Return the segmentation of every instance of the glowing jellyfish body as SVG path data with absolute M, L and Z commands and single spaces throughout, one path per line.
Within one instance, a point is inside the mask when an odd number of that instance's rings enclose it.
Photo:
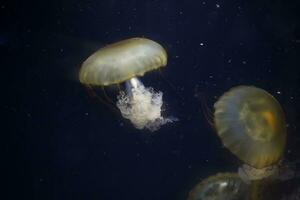
M 247 167 L 243 167 L 244 175 L 248 176 L 254 180 L 266 176 L 266 173 L 270 170 L 269 166 L 276 165 L 281 158 L 284 151 L 286 140 L 286 132 L 284 115 L 280 105 L 273 96 L 261 89 L 250 86 L 239 86 L 233 88 L 224 94 L 214 105 L 215 110 L 214 117 L 214 121 L 218 134 L 226 148 L 227 148 L 235 155 L 244 162 Z M 275 173 L 276 169 L 272 167 L 271 168 Z M 260 169 L 262 171 L 256 171 Z
M 189 195 L 187 200 L 234 200 L 245 199 L 245 198 L 247 194 L 247 187 L 246 185 L 240 178 L 237 173 L 219 173 L 219 174 L 209 177 L 198 184 L 189 192 Z
M 126 92 L 121 91 L 118 97 L 117 105 L 123 117 L 129 119 L 137 129 L 149 128 L 152 132 L 156 130 L 162 125 L 169 122 L 173 122 L 172 118 L 164 118 L 161 114 L 163 101 L 162 100 L 163 92 L 156 92 L 151 88 L 145 87 L 137 77 L 142 76 L 147 72 L 167 65 L 167 54 L 163 47 L 157 43 L 151 40 L 143 38 L 132 38 L 109 45 L 99 50 L 90 56 L 82 65 L 79 76 L 80 82 L 84 84 L 98 86 L 108 86 L 113 84 L 117 84 L 122 82 L 126 82 Z
M 92 85 L 101 86 L 106 86 L 123 82 L 128 80 L 134 77 L 143 76 L 147 72 L 167 65 L 167 56 L 166 52 L 162 46 L 155 42 L 151 40 L 143 38 L 132 38 L 115 43 L 102 48 L 93 54 L 82 64 L 79 77 L 81 83 Z

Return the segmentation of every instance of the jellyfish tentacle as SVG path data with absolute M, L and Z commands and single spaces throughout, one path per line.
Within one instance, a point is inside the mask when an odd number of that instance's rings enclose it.
M 105 88 L 102 86 L 102 90 L 103 94 L 107 101 L 109 101 L 113 106 L 114 104 L 114 103 L 111 99 L 106 92 Z
M 102 105 L 103 104 L 110 109 L 115 113 L 118 113 L 118 111 L 115 105 L 115 104 L 110 101 L 105 100 L 101 97 L 94 91 L 93 87 L 89 85 L 85 85 L 85 90 L 86 88 L 87 93 L 89 96 L 90 97 L 95 100 L 99 103 L 99 101 Z
M 214 128 L 213 113 L 209 108 L 207 104 L 206 98 L 204 94 L 200 92 L 198 95 L 199 95 L 201 109 L 204 116 L 209 125 L 213 128 Z
M 127 81 L 126 82 L 126 92 L 122 92 L 118 97 L 117 106 L 121 112 L 122 116 L 130 120 L 137 129 L 141 129 L 146 128 L 151 131 L 155 131 L 163 125 L 167 123 L 173 122 L 176 120 L 168 116 L 167 119 L 161 115 L 162 109 L 162 92 L 155 92 L 151 87 L 147 88 L 143 85 L 141 81 L 135 77 Z

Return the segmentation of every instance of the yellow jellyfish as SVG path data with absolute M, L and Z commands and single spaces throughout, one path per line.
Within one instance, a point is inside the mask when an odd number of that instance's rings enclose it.
M 195 186 L 189 193 L 187 200 L 234 200 L 245 199 L 247 195 L 247 186 L 242 180 L 237 173 L 219 173 L 217 174 L 209 177 L 205 179 Z
M 286 140 L 286 131 L 284 114 L 280 105 L 272 95 L 261 89 L 251 86 L 239 86 L 231 89 L 227 92 L 215 103 L 214 122 L 218 135 L 221 139 L 224 146 L 228 149 L 241 160 L 245 163 L 243 165 L 239 170 L 240 176 L 246 181 L 259 180 L 275 174 L 278 170 L 277 166 L 282 157 L 285 148 Z
M 99 86 L 107 86 L 124 82 L 126 86 L 126 92 L 121 91 L 117 98 L 118 99 L 116 104 L 120 111 L 123 117 L 129 119 L 136 128 L 139 129 L 147 128 L 152 131 L 158 130 L 161 125 L 169 122 L 173 122 L 176 118 L 166 118 L 161 115 L 163 102 L 162 100 L 163 92 L 156 92 L 150 87 L 145 87 L 137 77 L 141 77 L 147 72 L 166 66 L 167 62 L 167 54 L 164 48 L 159 44 L 151 40 L 144 38 L 131 38 L 112 44 L 100 49 L 85 60 L 81 67 L 79 75 L 80 82 L 86 85 Z

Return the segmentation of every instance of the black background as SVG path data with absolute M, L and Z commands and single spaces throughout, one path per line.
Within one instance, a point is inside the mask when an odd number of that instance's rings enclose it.
M 1 54 L 1 106 L 2 125 L 1 132 L 4 150 L 3 168 L 6 199 L 51 199 L 55 200 L 80 199 L 132 199 L 146 200 L 167 199 L 185 199 L 188 192 L 198 181 L 217 172 L 236 171 L 239 161 L 224 148 L 203 114 L 201 103 L 204 97 L 208 109 L 212 109 L 212 105 L 223 92 L 236 85 L 254 85 L 268 91 L 278 99 L 286 113 L 288 136 L 285 158 L 292 161 L 298 159 L 300 96 L 300 69 L 299 48 L 300 42 L 299 5 L 298 1 L 269 0 L 229 1 L 221 0 L 217 1 L 127 0 L 21 1 L 0 4 L 1 22 L 0 42 Z M 91 53 L 107 44 L 133 37 L 145 37 L 155 40 L 165 47 L 169 56 L 168 66 L 159 72 L 149 73 L 141 79 L 146 86 L 151 86 L 164 92 L 165 115 L 172 115 L 179 118 L 178 122 L 164 126 L 154 134 L 134 129 L 131 124 L 109 108 L 91 98 L 78 80 L 78 71 L 81 64 Z

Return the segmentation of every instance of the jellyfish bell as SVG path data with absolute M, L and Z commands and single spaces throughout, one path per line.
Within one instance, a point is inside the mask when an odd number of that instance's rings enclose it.
M 116 105 L 124 118 L 129 119 L 137 129 L 142 129 L 146 128 L 152 131 L 159 129 L 164 124 L 174 121 L 174 118 L 166 118 L 161 115 L 163 102 L 162 98 L 163 94 L 162 92 L 156 92 L 152 87 L 145 87 L 138 77 L 144 76 L 145 73 L 162 67 L 166 66 L 167 62 L 167 54 L 164 48 L 159 44 L 151 40 L 144 38 L 131 38 L 107 46 L 99 50 L 93 54 L 82 64 L 79 75 L 80 82 L 86 85 L 99 86 L 108 86 L 125 82 L 126 91 L 121 91 L 118 96 Z
M 248 180 L 256 180 L 270 176 L 278 171 L 276 166 L 281 159 L 285 148 L 286 140 L 286 131 L 284 115 L 280 105 L 272 95 L 261 89 L 251 86 L 239 86 L 231 89 L 227 92 L 215 103 L 214 122 L 217 132 L 224 146 L 232 152 L 232 153 L 245 163 L 240 169 L 239 173 L 243 178 L 247 177 Z
M 234 200 L 245 199 L 245 198 L 247 194 L 247 186 L 238 175 L 237 173 L 219 173 L 217 174 L 209 177 L 205 179 L 195 186 L 189 193 L 187 200 Z
M 99 86 L 106 86 L 123 82 L 135 77 L 139 76 L 143 76 L 146 72 L 150 71 L 166 66 L 167 62 L 167 54 L 163 47 L 157 43 L 151 40 L 144 38 L 131 38 L 114 43 L 100 49 L 93 54 L 88 58 L 84 62 L 81 67 L 79 75 L 80 82 L 84 84 L 94 85 Z

